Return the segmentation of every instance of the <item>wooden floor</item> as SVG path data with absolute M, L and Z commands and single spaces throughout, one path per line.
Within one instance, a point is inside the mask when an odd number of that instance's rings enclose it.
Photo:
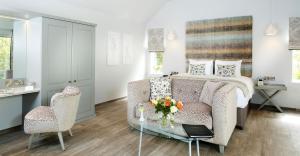
M 41 140 L 36 142 L 32 150 L 26 150 L 28 138 L 22 131 L 18 131 L 0 135 L 0 155 L 67 155 L 90 156 L 94 155 L 109 156 L 136 156 L 138 144 L 139 135 L 138 131 L 129 129 L 126 120 L 126 100 L 119 101 L 102 104 L 96 108 L 97 113 L 97 117 L 80 123 L 75 125 L 73 132 L 74 136 L 72 138 L 65 132 L 64 139 L 66 147 L 66 151 L 61 150 L 57 136 L 55 135 L 42 136 Z M 240 130 L 236 129 L 228 145 L 225 149 L 225 156 L 300 156 L 300 112 L 294 111 L 287 111 L 283 114 L 265 110 L 259 111 L 252 109 L 244 130 Z M 145 135 L 142 150 L 142 155 L 159 156 L 183 156 L 187 155 L 188 148 L 188 144 L 175 140 L 167 139 L 149 135 Z M 205 143 L 200 143 L 201 156 L 219 156 L 216 145 Z M 196 155 L 195 146 L 193 144 L 193 154 Z

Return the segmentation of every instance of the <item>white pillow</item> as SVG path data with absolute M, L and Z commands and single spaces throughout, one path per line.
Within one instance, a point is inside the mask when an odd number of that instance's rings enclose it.
M 166 96 L 170 96 L 171 98 L 171 80 L 167 77 L 161 77 L 157 78 L 151 78 L 150 81 L 150 99 L 165 98 Z
M 189 67 L 189 74 L 194 75 L 208 75 L 204 72 L 206 72 L 206 64 L 190 64 Z
M 205 75 L 213 75 L 213 60 L 201 60 L 193 59 L 189 59 L 189 64 L 190 64 L 196 65 L 205 64 Z M 189 68 L 189 72 L 190 74 L 190 70 Z M 190 69 L 190 66 L 189 67 Z
M 215 75 L 217 75 L 218 71 L 218 65 L 223 65 L 225 66 L 230 65 L 234 65 L 235 67 L 234 77 L 240 77 L 241 75 L 241 68 L 242 60 L 234 61 L 228 61 L 216 60 L 215 63 Z

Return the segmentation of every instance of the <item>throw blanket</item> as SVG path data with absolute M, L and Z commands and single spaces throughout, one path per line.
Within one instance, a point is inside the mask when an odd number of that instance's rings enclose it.
M 175 75 L 170 78 L 190 79 L 207 80 L 214 81 L 218 81 L 227 82 L 232 84 L 243 91 L 244 96 L 250 99 L 253 95 L 254 93 L 254 84 L 251 78 L 242 76 L 240 77 L 223 77 L 212 75 L 204 75 L 206 76 L 198 75 L 192 75 L 187 73 L 183 73 L 181 74 Z

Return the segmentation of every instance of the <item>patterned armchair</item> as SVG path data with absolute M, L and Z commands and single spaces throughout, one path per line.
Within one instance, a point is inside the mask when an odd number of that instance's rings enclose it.
M 75 122 L 80 98 L 81 94 L 79 88 L 72 86 L 68 86 L 60 93 L 56 93 L 51 99 L 50 106 L 40 106 L 36 108 L 31 111 L 25 116 L 24 123 L 24 130 L 26 134 L 31 134 L 28 147 L 30 149 L 33 140 L 35 136 L 41 133 L 53 132 L 57 132 L 60 142 L 62 149 L 65 150 L 62 134 L 65 131 L 69 131 L 69 133 L 72 137 L 71 129 Z

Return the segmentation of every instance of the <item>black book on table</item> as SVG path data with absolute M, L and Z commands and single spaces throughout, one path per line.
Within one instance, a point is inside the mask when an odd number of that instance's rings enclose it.
M 183 129 L 185 130 L 189 138 L 212 138 L 214 137 L 214 133 L 210 130 L 204 125 L 194 125 L 182 124 Z

